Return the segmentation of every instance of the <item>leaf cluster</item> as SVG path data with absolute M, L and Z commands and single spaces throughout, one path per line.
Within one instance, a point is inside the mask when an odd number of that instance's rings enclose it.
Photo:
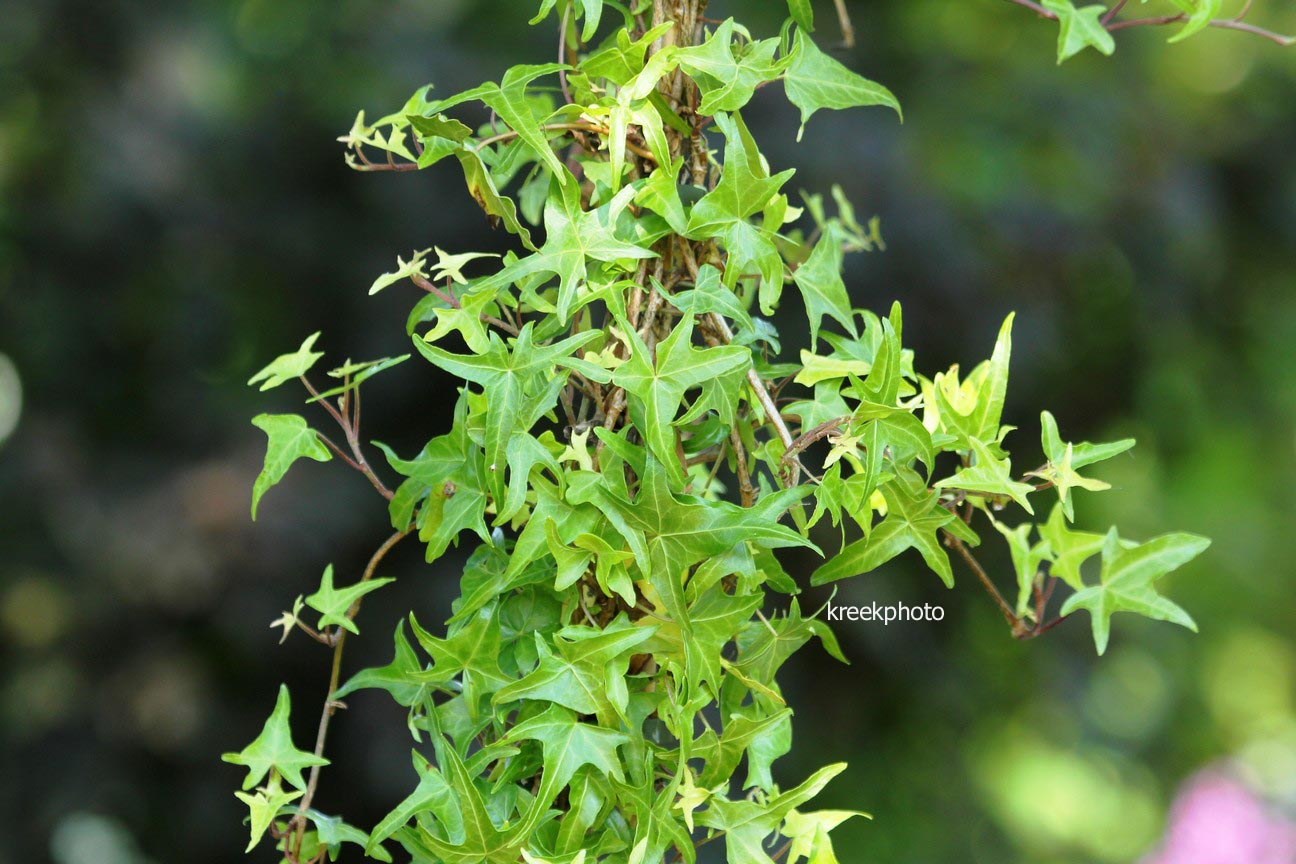
M 861 221 L 841 190 L 791 197 L 792 171 L 772 169 L 742 115 L 757 89 L 780 83 L 804 125 L 820 110 L 900 105 L 889 90 L 851 71 L 815 44 L 810 3 L 792 0 L 782 32 L 760 39 L 733 19 L 711 24 L 687 1 L 650 27 L 666 4 L 543 0 L 536 21 L 559 12 L 564 46 L 559 62 L 512 67 L 497 81 L 442 99 L 423 87 L 400 110 L 369 123 L 362 113 L 343 140 L 351 164 L 362 170 L 414 170 L 458 162 L 471 200 L 519 247 L 501 259 L 471 251 L 418 250 L 372 284 L 371 293 L 407 285 L 418 293 L 405 324 L 411 354 L 333 369 L 337 385 L 321 394 L 311 382 L 317 335 L 252 378 L 266 390 L 298 379 L 344 434 L 339 446 L 296 413 L 255 418 L 270 439 L 252 510 L 299 458 L 346 461 L 384 496 L 393 531 L 357 582 L 338 588 L 332 570 L 272 626 L 302 630 L 335 652 L 316 753 L 292 745 L 285 688 L 261 737 L 227 760 L 246 766 L 253 846 L 268 832 L 287 862 L 333 859 L 346 842 L 383 861 L 397 845 L 415 863 L 696 861 L 699 844 L 720 841 L 731 864 L 836 860 L 828 832 L 856 813 L 806 808 L 843 765 L 832 765 L 785 789 L 771 768 L 792 747 L 792 716 L 777 675 L 791 655 L 812 640 L 844 663 L 832 630 L 797 600 L 804 580 L 786 570 L 777 550 L 798 547 L 824 558 L 808 579 L 816 586 L 870 572 L 901 556 L 914 557 L 952 588 L 959 560 L 988 590 L 1017 638 L 1043 634 L 1055 588 L 1070 592 L 1059 614 L 1088 611 L 1098 652 L 1106 650 L 1113 613 L 1129 612 L 1194 627 L 1191 617 L 1157 591 L 1157 579 L 1204 551 L 1206 539 L 1173 533 L 1142 543 L 1074 528 L 1076 497 L 1108 488 L 1090 467 L 1124 453 L 1134 442 L 1066 442 L 1050 412 L 1041 414 L 1041 454 L 1032 471 L 1014 470 L 1003 421 L 1012 351 L 1011 315 L 983 363 L 925 373 L 905 344 L 899 303 L 884 318 L 856 304 L 841 275 L 844 256 L 883 248 L 877 219 Z M 413 742 L 411 792 L 367 833 L 312 807 L 327 722 L 342 700 L 361 690 L 383 690 L 405 713 Z M 472 544 L 450 620 L 426 629 L 415 612 L 395 625 L 391 663 L 340 677 L 341 649 L 367 595 L 392 581 L 377 574 L 388 549 L 413 535 L 432 564 L 461 542 Z M 361 385 L 412 354 L 459 383 L 452 410 L 432 414 L 438 429 L 418 452 L 402 455 L 379 443 L 387 465 L 373 469 L 359 432 Z M 809 348 L 787 361 L 770 315 L 791 297 L 805 309 Z M 1100 40 L 1091 10 L 1045 0 L 1062 23 L 1066 52 Z M 971 550 L 1000 537 L 1011 555 L 1013 592 L 1003 596 Z

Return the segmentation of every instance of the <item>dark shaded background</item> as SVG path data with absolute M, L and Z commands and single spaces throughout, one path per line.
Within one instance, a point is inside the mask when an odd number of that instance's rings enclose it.
M 1131 862 L 1156 843 L 1175 786 L 1200 767 L 1226 758 L 1260 792 L 1296 803 L 1296 583 L 1291 551 L 1296 422 L 1296 52 L 1235 33 L 1210 32 L 1174 47 L 1150 30 L 1123 33 L 1117 55 L 1054 65 L 1054 27 L 1005 2 L 852 2 L 861 41 L 847 62 L 892 87 L 906 107 L 906 124 L 879 110 L 816 116 L 798 146 L 795 114 L 775 87 L 762 91 L 748 116 L 772 163 L 800 168 L 791 186 L 819 192 L 840 181 L 863 212 L 880 214 L 890 250 L 849 263 L 852 294 L 879 311 L 899 297 L 922 372 L 987 357 L 1002 315 L 1019 310 L 1009 410 L 1022 465 L 1037 457 L 1038 407 L 1052 407 L 1068 437 L 1138 436 L 1140 447 L 1101 472 L 1118 491 L 1081 500 L 1080 520 L 1142 538 L 1174 528 L 1212 535 L 1216 546 L 1169 587 L 1201 623 L 1202 635 L 1120 617 L 1109 655 L 1096 661 L 1084 619 L 1029 645 L 1016 644 L 969 578 L 947 593 L 929 573 L 898 565 L 847 585 L 844 599 L 944 603 L 943 624 L 838 627 L 852 666 L 840 668 L 812 646 L 783 675 L 799 724 L 798 750 L 780 765 L 785 780 L 844 757 L 853 765 L 823 801 L 875 813 L 838 831 L 844 862 Z M 246 838 L 233 791 L 242 774 L 217 758 L 253 737 L 284 680 L 297 697 L 298 742 L 309 740 L 327 674 L 325 650 L 299 637 L 280 648 L 267 624 L 330 563 L 354 571 L 385 534 L 385 510 L 362 479 L 337 466 L 304 465 L 268 497 L 255 527 L 246 511 L 264 440 L 247 420 L 262 410 L 297 410 L 288 388 L 262 397 L 242 385 L 252 371 L 318 328 L 332 359 L 402 353 L 408 291 L 365 297 L 370 279 L 412 248 L 503 249 L 447 165 L 414 175 L 358 175 L 345 169 L 337 143 L 359 107 L 385 114 L 429 79 L 446 94 L 500 75 L 510 63 L 548 60 L 554 28 L 525 26 L 535 3 L 457 0 L 23 1 L 0 8 L 0 438 L 22 399 L 19 422 L 0 456 L 0 863 L 121 864 L 237 861 Z M 369 826 L 412 784 L 402 714 L 380 695 L 359 694 L 336 725 L 319 805 Z M 408 452 L 447 427 L 446 381 L 413 361 L 368 387 L 366 433 Z M 403 608 L 443 620 L 457 577 L 455 556 L 429 568 L 412 546 L 390 560 L 401 581 L 369 604 L 348 667 L 388 657 L 390 627 Z M 759 32 L 774 32 L 782 4 L 715 0 L 713 14 L 740 13 Z M 1256 13 L 1296 31 L 1291 6 L 1269 0 Z M 821 2 L 821 40 L 835 39 L 829 5 Z M 801 311 L 789 300 L 784 330 L 795 333 Z

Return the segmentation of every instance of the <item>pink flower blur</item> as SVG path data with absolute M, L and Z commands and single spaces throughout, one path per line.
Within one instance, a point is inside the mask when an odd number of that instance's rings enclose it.
M 1276 813 L 1240 782 L 1216 770 L 1207 770 L 1191 780 L 1180 793 L 1171 811 L 1166 836 L 1160 851 L 1145 860 L 1142 864 L 1296 864 L 1296 824 Z

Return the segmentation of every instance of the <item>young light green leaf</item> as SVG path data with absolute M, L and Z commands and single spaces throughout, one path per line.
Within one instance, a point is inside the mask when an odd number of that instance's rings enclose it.
M 1115 50 L 1115 40 L 1100 20 L 1107 10 L 1103 5 L 1091 5 L 1077 8 L 1071 0 L 1042 0 L 1042 5 L 1057 16 L 1060 28 L 1057 53 L 1059 65 L 1089 46 L 1109 57 Z
M 677 485 L 684 485 L 684 476 L 676 452 L 676 437 L 673 425 L 686 392 L 711 380 L 724 377 L 750 364 L 750 351 L 736 346 L 720 346 L 697 350 L 691 343 L 692 320 L 685 317 L 667 339 L 656 347 L 655 355 L 631 327 L 627 332 L 631 345 L 631 357 L 613 373 L 613 383 L 623 388 L 628 395 L 632 420 L 646 437 L 649 449 L 661 462 Z
M 777 37 L 748 44 L 736 53 L 734 41 L 734 22 L 732 18 L 719 25 L 706 41 L 699 45 L 678 50 L 676 57 L 679 66 L 693 75 L 701 91 L 703 98 L 698 110 L 705 115 L 737 111 L 749 102 L 757 87 L 778 77 L 787 63 L 774 59 L 779 43 Z
M 801 125 L 797 138 L 801 140 L 806 124 L 814 113 L 821 109 L 846 109 L 856 107 L 881 106 L 890 107 L 903 119 L 900 103 L 888 89 L 855 73 L 819 49 L 807 32 L 808 28 L 797 30 L 794 39 L 791 62 L 783 79 L 788 99 L 801 110 Z
M 579 65 L 580 70 L 595 78 L 605 78 L 620 87 L 643 71 L 647 52 L 652 43 L 666 34 L 674 27 L 674 21 L 666 21 L 644 33 L 640 38 L 632 40 L 630 33 L 625 30 L 618 30 L 611 43 L 582 59 Z
M 723 832 L 729 864 L 773 864 L 773 860 L 765 850 L 765 839 L 776 831 L 789 812 L 817 795 L 828 782 L 846 768 L 845 764 L 836 764 L 822 768 L 797 787 L 762 803 L 749 800 L 732 801 L 718 795 L 712 798 L 707 809 L 697 816 L 698 824 Z
M 580 10 L 584 18 L 584 26 L 581 37 L 583 42 L 588 42 L 592 40 L 598 28 L 602 15 L 604 0 L 570 0 L 572 8 Z M 542 0 L 539 11 L 536 16 L 531 19 L 530 23 L 534 25 L 544 20 L 555 7 L 557 0 Z
M 1013 481 L 1011 473 L 1011 462 L 1007 459 L 996 456 L 986 444 L 975 438 L 970 438 L 974 463 L 949 477 L 935 483 L 933 488 L 952 488 L 988 496 L 1006 496 L 1021 506 L 1033 516 L 1033 508 L 1026 496 L 1035 490 L 1030 484 Z
M 626 711 L 625 689 L 613 685 L 623 675 L 632 649 L 650 637 L 657 626 L 636 626 L 622 616 L 602 630 L 583 626 L 573 626 L 554 636 L 552 647 L 537 634 L 537 647 L 540 652 L 539 664 L 534 671 L 496 692 L 492 700 L 496 705 L 525 699 L 552 702 L 582 714 L 598 714 L 601 723 L 608 724 Z
M 1057 490 L 1064 514 L 1069 521 L 1074 518 L 1070 492 L 1075 487 L 1097 492 L 1110 488 L 1109 484 L 1098 480 L 1081 476 L 1076 469 L 1121 454 L 1135 445 L 1134 439 L 1124 439 L 1115 442 L 1098 444 L 1086 442 L 1078 444 L 1062 443 L 1056 422 L 1050 412 L 1044 411 L 1041 415 L 1042 441 L 1043 449 L 1048 461 L 1044 467 L 1027 475 L 1038 477 L 1052 484 Z
M 969 405 L 956 404 L 938 374 L 934 392 L 935 402 L 941 427 L 955 436 L 962 450 L 972 450 L 971 438 L 996 443 L 1000 438 L 1000 422 L 1005 401 L 1012 347 L 1011 330 L 1015 314 L 1009 314 L 1002 325 L 990 360 L 977 367 L 958 388 L 960 397 L 965 398 Z
M 839 864 L 829 834 L 839 825 L 853 817 L 872 818 L 870 814 L 857 811 L 826 810 L 803 813 L 793 810 L 786 815 L 780 834 L 790 839 L 791 843 L 785 864 L 798 864 L 803 858 L 808 860 L 808 864 Z
M 1030 535 L 1035 526 L 1027 521 L 1011 529 L 997 520 L 992 523 L 1008 542 L 1018 586 L 1015 614 L 1019 617 L 1024 616 L 1028 611 L 1041 563 L 1049 559 L 1049 548 L 1046 542 L 1031 544 Z
M 793 19 L 800 28 L 810 32 L 814 32 L 814 22 L 813 9 L 811 0 L 788 0 L 789 12 Z
M 617 220 L 637 193 L 629 186 L 601 207 L 588 211 L 582 209 L 580 187 L 574 180 L 564 183 L 557 177 L 552 185 L 544 213 L 546 236 L 545 244 L 539 251 L 504 267 L 499 273 L 478 283 L 475 290 L 488 293 L 537 274 L 555 274 L 560 280 L 557 308 L 559 321 L 564 324 L 579 300 L 579 291 L 588 289 L 588 261 L 611 263 L 620 260 L 636 260 L 656 257 L 655 253 L 616 236 Z M 570 174 L 563 169 L 563 176 L 570 178 Z
M 305 375 L 323 355 L 323 352 L 315 352 L 311 350 L 314 344 L 321 334 L 317 332 L 307 338 L 295 353 L 281 355 L 253 376 L 247 382 L 249 386 L 261 383 L 259 390 L 263 392 Z
M 806 261 L 793 271 L 793 279 L 802 294 L 810 324 L 810 342 L 812 347 L 817 344 L 819 328 L 826 314 L 838 321 L 853 337 L 858 335 L 846 287 L 841 275 L 843 255 L 840 245 L 832 234 L 826 234 L 821 237 Z
M 1171 43 L 1179 42 L 1207 28 L 1211 22 L 1221 14 L 1223 7 L 1223 0 L 1178 0 L 1177 5 L 1191 7 L 1188 18 L 1183 27 L 1168 40 Z
M 1093 635 L 1098 654 L 1104 654 L 1109 640 L 1111 616 L 1116 612 L 1130 611 L 1155 620 L 1171 621 L 1196 632 L 1197 627 L 1191 616 L 1176 604 L 1158 593 L 1154 586 L 1156 580 L 1194 559 L 1209 547 L 1210 540 L 1196 535 L 1181 533 L 1164 535 L 1148 542 L 1130 547 L 1122 547 L 1116 529 L 1112 528 L 1104 539 L 1102 549 L 1102 567 L 1100 584 L 1083 588 L 1070 597 L 1059 612 L 1065 616 L 1079 609 L 1087 609 L 1091 615 Z
M 294 462 L 300 458 L 308 458 L 318 462 L 326 462 L 332 460 L 332 455 L 316 432 L 308 426 L 304 418 L 298 415 L 280 415 L 262 414 L 252 419 L 253 425 L 265 432 L 268 438 L 267 450 L 263 467 L 254 484 L 251 508 L 252 520 L 256 519 L 258 504 L 265 492 L 280 482 Z
M 377 375 L 406 361 L 411 355 L 406 354 L 398 357 L 388 357 L 370 361 L 354 362 L 349 360 L 342 366 L 327 372 L 330 377 L 344 379 L 344 383 L 322 392 L 308 400 L 309 404 L 340 396 L 344 394 L 358 389 L 360 385 Z
M 364 596 L 395 580 L 391 578 L 372 578 L 341 589 L 335 588 L 333 580 L 333 568 L 330 563 L 324 570 L 319 587 L 315 592 L 305 598 L 306 605 L 322 614 L 316 628 L 322 630 L 327 627 L 336 625 L 354 634 L 358 634 L 359 630 L 349 614 L 353 606 L 359 603 Z
M 272 770 L 297 790 L 305 790 L 306 784 L 302 773 L 304 769 L 330 764 L 327 759 L 299 750 L 293 745 L 289 723 L 291 704 L 289 690 L 281 684 L 274 709 L 265 723 L 259 736 L 239 753 L 226 753 L 221 757 L 223 761 L 249 768 L 241 789 L 247 790 L 257 786 Z
M 811 578 L 812 585 L 819 585 L 871 571 L 907 550 L 916 548 L 928 565 L 948 587 L 953 587 L 954 578 L 951 564 L 939 538 L 940 529 L 948 527 L 955 528 L 956 516 L 939 504 L 939 494 L 928 491 L 920 477 L 910 469 L 900 469 L 896 478 L 882 488 L 887 504 L 887 516 L 862 539 L 851 544 L 815 571 Z
M 425 249 L 420 251 L 415 251 L 408 262 L 398 255 L 397 260 L 397 269 L 391 272 L 383 274 L 373 281 L 368 293 L 372 296 L 392 285 L 417 276 L 427 279 L 426 265 L 426 257 L 431 250 Z
M 234 792 L 235 796 L 250 808 L 250 841 L 245 850 L 246 854 L 256 847 L 277 816 L 284 812 L 291 803 L 303 795 L 302 791 L 287 792 L 281 788 L 278 777 L 274 777 L 266 786 L 257 790 L 255 795 L 244 792 Z
M 1080 569 L 1085 562 L 1101 551 L 1104 538 L 1101 534 L 1071 530 L 1067 525 L 1062 506 L 1059 502 L 1053 509 L 1047 522 L 1039 527 L 1041 538 L 1047 546 L 1051 560 L 1050 573 L 1060 578 L 1073 589 L 1079 590 L 1085 584 Z

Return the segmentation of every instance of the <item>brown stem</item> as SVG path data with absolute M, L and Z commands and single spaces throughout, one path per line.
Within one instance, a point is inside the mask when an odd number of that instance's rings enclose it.
M 734 449 L 737 474 L 743 507 L 750 507 L 754 504 L 756 491 L 751 482 L 746 451 L 737 429 L 731 429 L 730 441 Z
M 798 436 L 782 458 L 786 461 L 793 458 L 815 442 L 828 435 L 850 420 L 850 416 L 844 416 L 824 422 L 813 429 Z
M 1231 19 L 1217 19 L 1210 21 L 1208 26 L 1248 33 L 1268 40 L 1285 47 L 1296 45 L 1296 36 L 1288 36 L 1245 22 L 1243 18 L 1250 9 L 1249 1 L 1240 14 Z M 1102 23 L 1106 30 L 1113 33 L 1125 29 L 1142 26 L 1161 26 L 1187 21 L 1189 16 L 1185 14 L 1168 15 L 1118 21 L 1114 20 L 1115 13 L 1120 11 L 1126 3 L 1120 2 L 1113 10 L 1104 16 Z M 1057 15 L 1033 0 L 1008 0 L 1017 5 L 1030 9 L 1043 18 L 1057 21 Z
M 332 716 L 340 705 L 333 697 L 339 687 L 341 663 L 347 631 L 340 627 L 336 627 L 332 638 L 333 654 L 328 688 L 318 727 L 314 756 L 322 757 Z M 315 764 L 310 770 L 307 786 L 294 819 L 298 823 L 294 854 L 299 856 L 305 829 L 306 815 L 317 790 L 321 767 Z M 359 582 L 364 584 L 373 577 L 379 564 L 390 550 L 413 531 L 415 526 L 411 525 L 391 535 L 372 555 Z M 362 600 L 358 598 L 347 612 L 347 618 L 353 621 L 359 611 Z
M 846 5 L 845 0 L 835 0 L 835 4 L 843 39 L 843 46 L 848 49 L 854 48 L 856 43 L 855 31 L 848 11 Z
M 296 622 L 296 626 L 316 641 L 328 646 L 332 646 L 334 644 L 332 639 L 327 635 L 316 630 L 304 622 L 299 619 Z
M 1032 0 L 1009 0 L 1012 2 L 1036 12 L 1040 17 L 1052 20 L 1057 20 L 1057 15 L 1044 7 Z
M 343 453 L 340 448 L 325 436 L 321 435 L 321 439 L 350 466 L 363 474 L 383 497 L 390 501 L 394 496 L 372 469 L 363 453 L 358 436 L 358 424 L 321 397 L 306 376 L 302 375 L 300 380 L 317 403 L 321 404 L 324 408 L 342 428 L 351 451 L 350 457 Z
M 1021 619 L 1017 617 L 1013 609 L 1005 600 L 978 560 L 974 557 L 963 541 L 949 532 L 945 532 L 947 545 L 955 549 L 972 570 L 987 592 L 992 598 L 1012 630 L 1014 637 L 1021 639 L 1030 633 Z
M 753 366 L 748 369 L 746 377 L 769 422 L 773 425 L 786 451 L 792 450 L 795 442 L 782 418 L 781 414 L 756 370 Z M 715 313 L 708 313 L 707 318 L 711 327 L 725 345 L 733 341 L 733 333 L 724 317 Z M 687 269 L 696 284 L 699 274 L 699 268 L 693 251 L 689 243 L 681 238 L 678 244 Z M 797 485 L 799 478 L 799 464 L 794 461 L 789 465 L 787 481 L 789 487 Z
M 353 150 L 358 159 L 360 164 L 350 163 L 354 170 L 369 172 L 392 171 L 397 172 L 414 171 L 419 169 L 418 163 L 393 163 L 390 152 L 388 152 L 388 163 L 374 163 L 366 156 L 361 145 L 357 143 Z
M 570 4 L 564 8 L 559 27 L 558 54 L 558 64 L 565 64 L 567 52 L 567 36 L 571 10 Z M 567 78 L 566 69 L 559 69 L 559 78 L 561 90 L 564 98 L 564 104 L 571 104 L 572 100 Z
M 1028 638 L 1035 638 L 1051 630 L 1062 623 L 1072 616 L 1069 614 L 1067 615 L 1058 617 L 1049 622 L 1038 627 L 1030 634 Z
M 461 303 L 453 294 L 440 289 L 433 283 L 425 277 L 418 273 L 414 273 L 409 277 L 416 285 L 425 291 L 434 295 L 453 308 L 461 308 Z

